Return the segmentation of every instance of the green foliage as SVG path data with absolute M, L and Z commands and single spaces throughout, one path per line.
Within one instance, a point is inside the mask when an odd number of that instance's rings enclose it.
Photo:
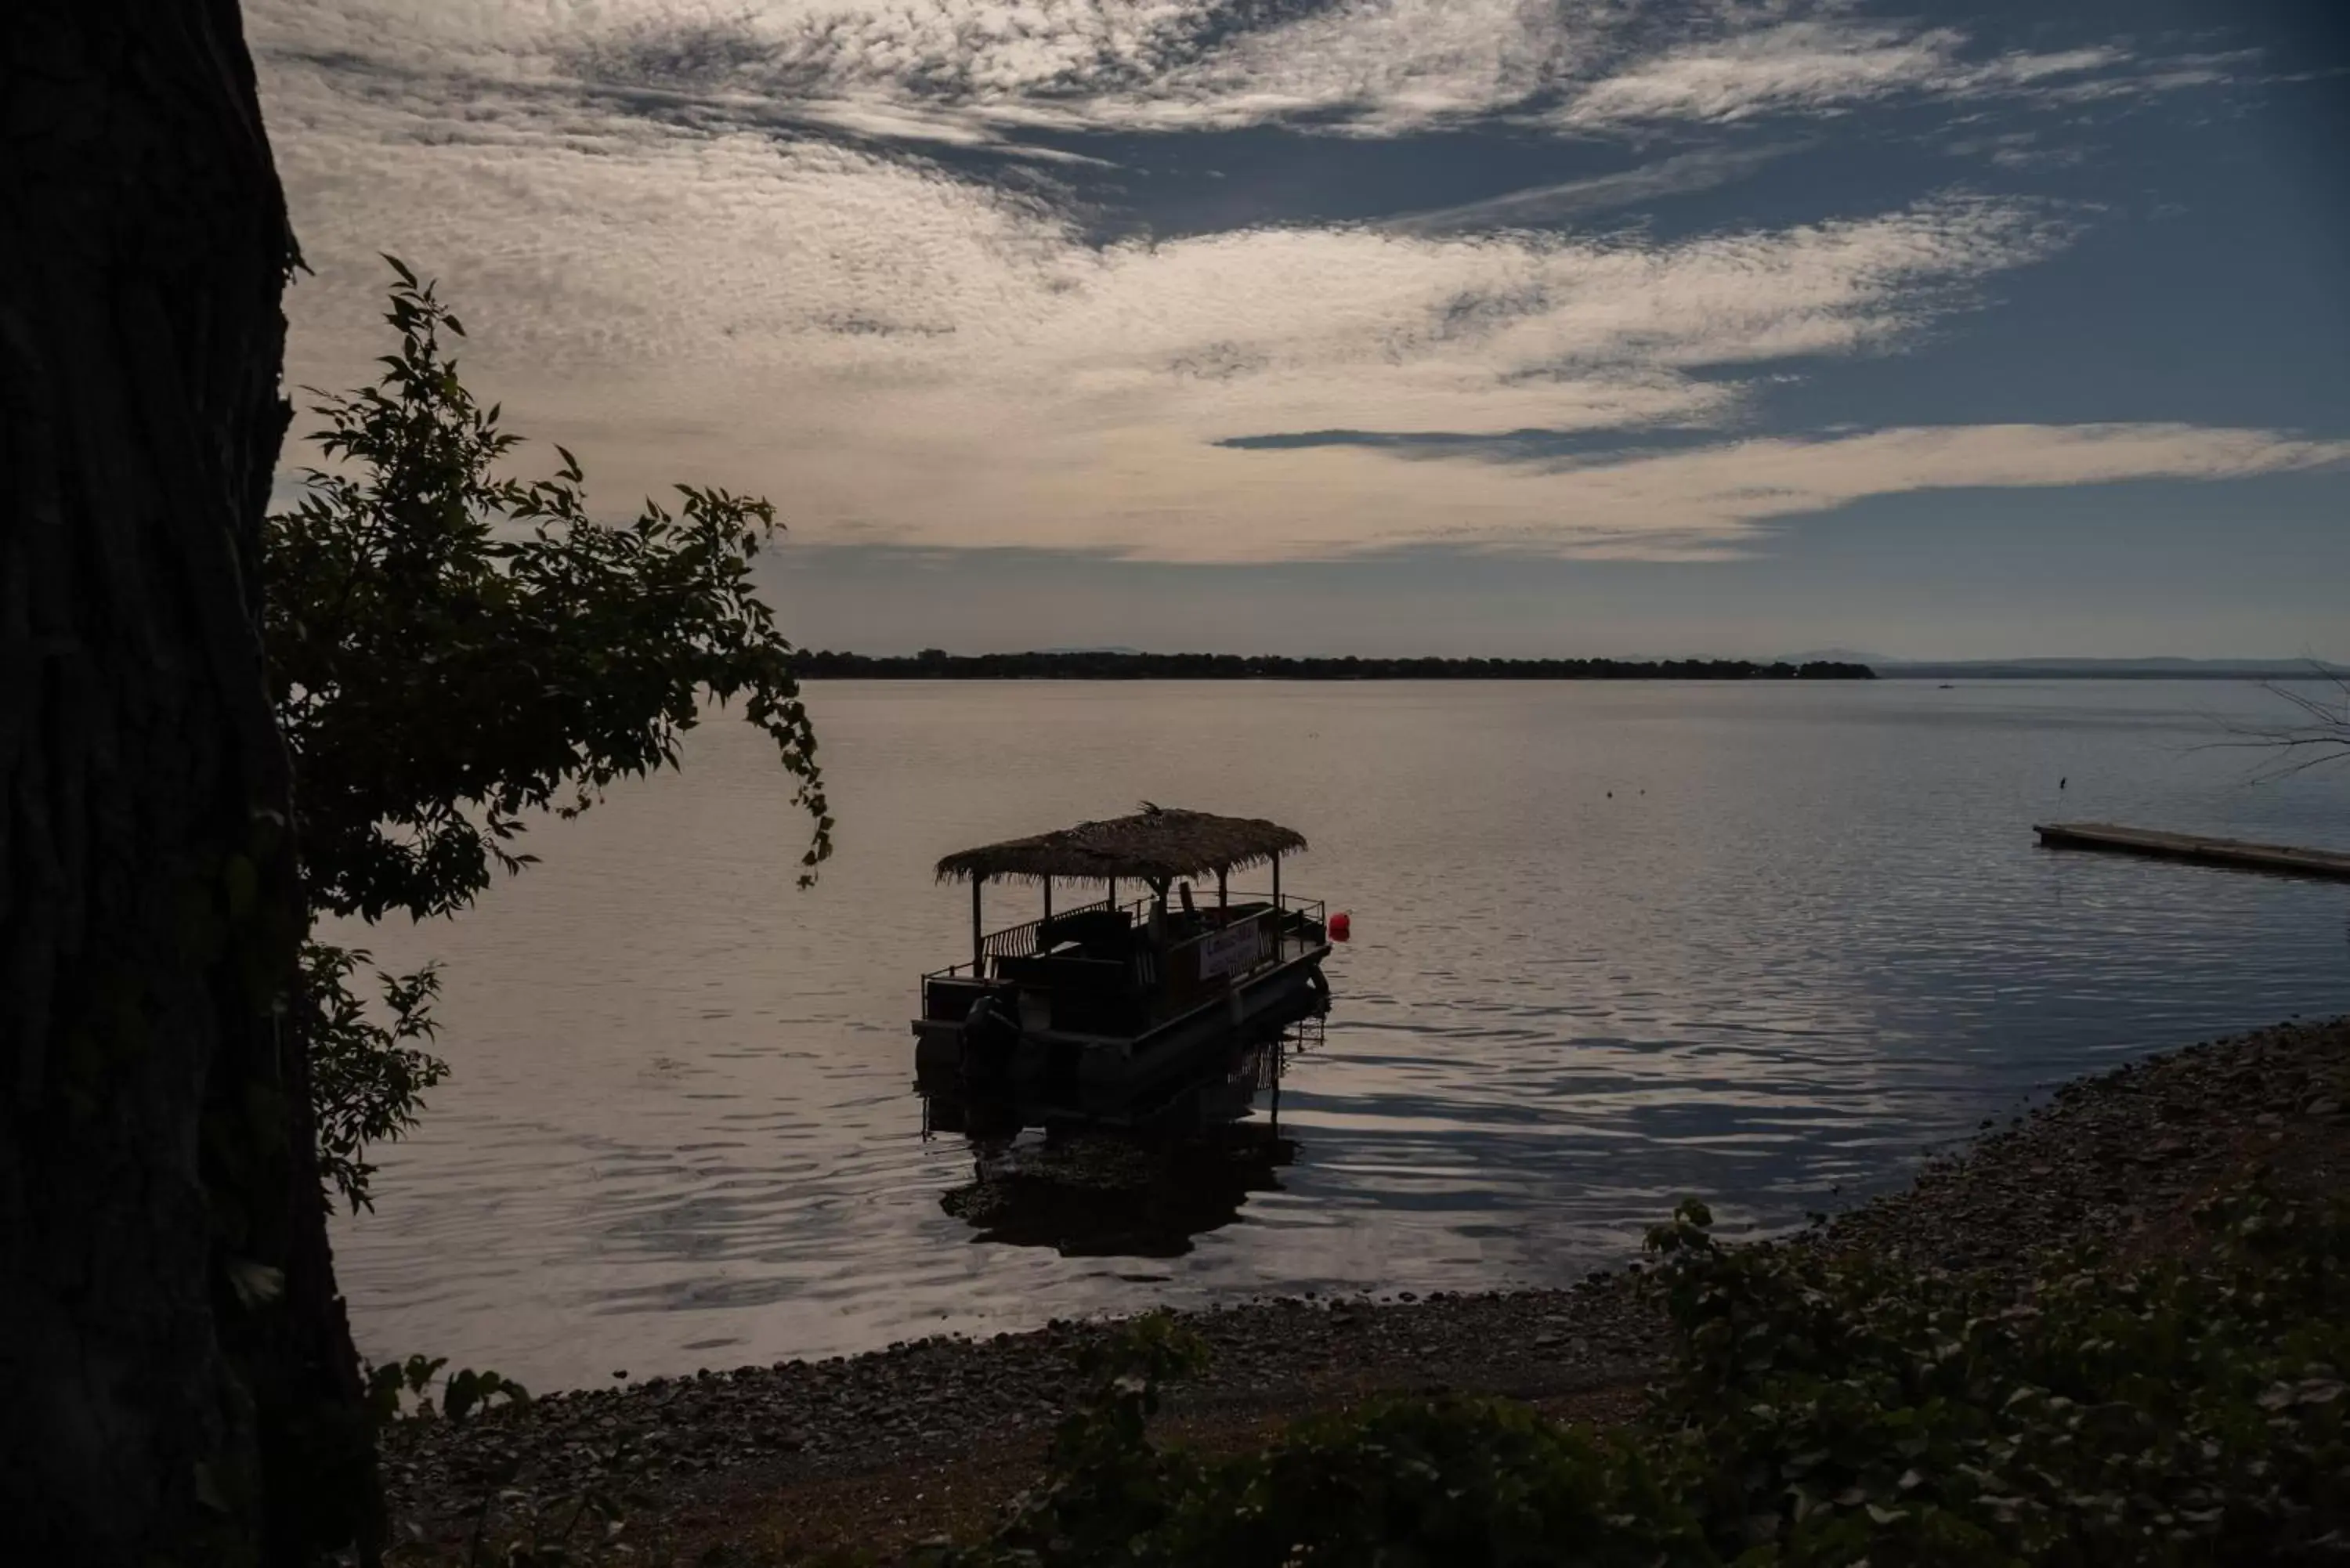
M 1094 1378 L 1094 1392 L 1057 1427 L 1051 1449 L 1053 1472 L 1044 1487 L 1025 1501 L 1009 1536 L 1016 1543 L 1042 1549 L 1057 1545 L 1065 1561 L 1091 1562 L 1114 1553 L 1127 1539 L 1161 1524 L 1171 1503 L 1200 1480 L 1198 1469 L 1153 1449 L 1147 1437 L 1147 1421 L 1158 1410 L 1159 1385 L 1205 1366 L 1206 1345 L 1164 1313 L 1153 1313 L 1128 1324 L 1110 1340 L 1084 1353 L 1080 1366 Z
M 2259 1189 L 2201 1213 L 2211 1241 L 2203 1253 L 2129 1271 L 2082 1256 L 2049 1260 L 2021 1298 L 1983 1280 L 1906 1270 L 1806 1245 L 1720 1249 L 1686 1216 L 1673 1227 L 1666 1272 L 1684 1352 L 1679 1376 L 1659 1410 L 1724 1555 L 1736 1547 L 1759 1563 L 2232 1563 L 2350 1552 L 2350 1210 L 2306 1210 Z
M 501 1540 L 492 1541 L 489 1527 L 494 1506 L 506 1500 L 525 1501 L 505 1489 L 519 1469 L 521 1456 L 512 1449 L 494 1446 L 476 1455 L 470 1473 L 484 1486 L 473 1507 L 471 1540 L 463 1560 L 469 1568 L 546 1568 L 613 1558 L 600 1549 L 622 1530 L 619 1502 L 600 1486 L 527 1502 L 518 1516 L 507 1519 Z M 497 1403 L 527 1407 L 532 1398 L 523 1385 L 494 1372 L 463 1369 L 442 1380 L 437 1401 L 432 1389 L 447 1358 L 411 1355 L 403 1360 L 363 1366 L 369 1416 L 379 1427 L 395 1424 L 465 1423 Z M 418 1533 L 385 1553 L 386 1562 L 447 1562 Z
M 1153 1446 L 1144 1428 L 1159 1380 L 1191 1362 L 1150 1320 L 1118 1344 L 1096 1396 L 1062 1430 L 1050 1476 L 986 1542 L 931 1552 L 934 1568 L 1097 1564 L 2158 1564 L 2339 1562 L 2350 1555 L 2350 1207 L 2305 1210 L 2257 1188 L 2203 1214 L 2210 1241 L 2193 1256 L 2132 1270 L 2083 1256 L 2049 1259 L 2028 1291 L 1834 1252 L 1816 1241 L 1732 1248 L 1717 1245 L 1704 1205 L 1687 1201 L 1648 1243 L 1679 1351 L 1644 1421 L 1615 1433 L 1581 1432 L 1502 1400 L 1388 1401 L 1299 1424 L 1263 1451 L 1212 1460 Z
M 296 763 L 301 874 L 314 909 L 375 921 L 396 910 L 415 919 L 453 913 L 534 858 L 516 846 L 533 812 L 584 812 L 613 781 L 673 765 L 706 697 L 731 703 L 770 737 L 813 830 L 801 859 L 803 887 L 830 853 L 833 825 L 788 644 L 754 588 L 753 560 L 778 525 L 766 501 L 688 486 L 622 524 L 589 515 L 579 462 L 564 448 L 553 477 L 523 481 L 500 472 L 519 442 L 463 386 L 445 344 L 464 335 L 461 322 L 405 265 L 388 257 L 395 275 L 386 318 L 400 340 L 374 385 L 322 400 L 315 440 L 332 468 L 307 472 L 301 502 L 268 521 L 264 541 L 265 634 L 273 700 Z M 299 1021 L 310 1030 L 314 1109 L 323 1175 L 355 1209 L 369 1204 L 366 1146 L 405 1131 L 447 1066 L 425 1051 L 436 977 L 377 975 L 380 1009 L 360 1000 L 350 984 L 366 954 L 312 942 L 303 954 Z M 250 900 L 251 867 L 229 867 L 228 909 Z
M 399 1137 L 414 1127 L 423 1093 L 447 1076 L 447 1064 L 421 1047 L 439 1033 L 429 1009 L 438 992 L 439 977 L 432 967 L 403 977 L 376 971 L 387 1023 L 379 1023 L 349 988 L 350 975 L 370 957 L 366 951 L 311 941 L 302 948 L 300 1004 L 305 1009 L 317 1148 L 322 1178 L 341 1193 L 353 1210 L 372 1207 L 369 1185 L 375 1168 L 363 1158 L 368 1144 Z
M 408 1401 L 414 1400 L 416 1417 L 430 1408 L 430 1386 L 446 1362 L 446 1357 L 428 1357 L 417 1353 L 401 1361 L 363 1365 L 369 1407 L 380 1423 L 411 1417 Z
M 572 1568 L 576 1563 L 629 1562 L 633 1554 L 629 1547 L 605 1551 L 621 1529 L 621 1513 L 616 1502 L 601 1491 L 592 1490 L 549 1501 L 533 1507 L 519 1536 L 492 1547 L 478 1530 L 465 1559 L 467 1568 Z
M 805 882 L 830 851 L 831 819 L 788 645 L 754 587 L 751 562 L 777 524 L 767 501 L 681 484 L 674 510 L 648 501 L 632 522 L 611 524 L 589 516 L 579 462 L 565 449 L 554 477 L 524 481 L 497 472 L 518 442 L 466 389 L 442 344 L 463 329 L 433 291 L 397 260 L 387 319 L 400 339 L 377 384 L 320 402 L 315 441 L 336 467 L 307 472 L 301 503 L 269 521 L 265 547 L 266 648 L 278 717 L 296 759 L 300 842 L 309 895 L 318 908 L 372 919 L 397 909 L 419 919 L 455 911 L 529 858 L 512 846 L 533 810 L 577 815 L 615 780 L 676 764 L 681 734 L 696 725 L 703 695 L 743 700 L 745 717 L 772 738 L 814 831 L 802 860 Z
M 525 1406 L 530 1401 L 527 1390 L 518 1383 L 494 1371 L 463 1369 L 447 1379 L 442 1397 L 442 1414 L 450 1421 L 460 1421 L 477 1409 L 486 1408 L 493 1400 Z
M 1627 1441 L 1575 1431 L 1504 1400 L 1378 1401 L 1352 1413 L 1303 1421 L 1263 1452 L 1215 1462 L 1151 1444 L 1145 1429 L 1161 1380 L 1199 1365 L 1203 1347 L 1160 1315 L 1132 1323 L 1096 1355 L 1096 1391 L 1056 1433 L 1048 1480 L 1015 1504 L 1010 1520 L 992 1540 L 975 1548 L 931 1550 L 931 1568 L 1011 1568 L 1011 1564 L 1231 1564 L 1244 1568 L 1310 1563 L 1476 1564 L 1560 1562 L 1644 1567 L 1696 1546 L 1695 1524 L 1661 1487 L 1645 1454 Z
M 404 1359 L 364 1367 L 369 1410 L 380 1424 L 399 1420 L 443 1420 L 459 1424 L 497 1401 L 515 1406 L 528 1406 L 531 1397 L 524 1386 L 492 1370 L 462 1369 L 443 1379 L 437 1402 L 432 1390 L 447 1358 L 412 1355 Z

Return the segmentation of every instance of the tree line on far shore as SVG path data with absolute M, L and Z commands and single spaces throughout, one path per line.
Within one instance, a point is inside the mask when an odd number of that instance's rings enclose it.
M 1087 650 L 960 655 L 928 649 L 914 656 L 874 656 L 850 652 L 803 651 L 794 655 L 795 673 L 801 678 L 1103 680 L 1181 679 L 1354 680 L 1872 680 L 1876 672 L 1866 664 L 1823 660 L 1762 662 L 1742 659 L 1677 659 L 1295 657 L 1286 656 Z

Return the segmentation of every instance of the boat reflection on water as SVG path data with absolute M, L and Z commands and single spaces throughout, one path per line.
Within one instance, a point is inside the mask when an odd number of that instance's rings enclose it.
M 941 1208 L 972 1227 L 974 1241 L 1053 1248 L 1064 1256 L 1171 1258 L 1191 1251 L 1195 1238 L 1234 1221 L 1251 1193 L 1278 1189 L 1278 1169 L 1294 1162 L 1297 1145 L 1279 1128 L 1280 1085 L 1293 1058 L 1321 1044 L 1326 1002 L 1317 999 L 1285 1022 L 1271 1020 L 1201 1053 L 1183 1070 L 1139 1094 L 1080 1084 L 967 1084 L 952 1072 L 923 1076 L 924 1137 L 962 1135 L 972 1151 L 973 1179 L 941 1195 Z

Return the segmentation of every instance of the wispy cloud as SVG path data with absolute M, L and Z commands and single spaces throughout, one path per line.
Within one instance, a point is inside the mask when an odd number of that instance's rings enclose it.
M 467 99 L 492 88 L 554 90 L 707 128 L 792 120 L 879 128 L 908 139 L 969 144 L 1026 130 L 1196 130 L 1288 120 L 1369 133 L 1393 131 L 1520 101 L 1554 76 L 1564 43 L 1588 32 L 1570 8 L 1502 0 L 1341 0 L 1331 5 L 1243 0 L 785 0 L 738 8 L 681 0 L 619 0 L 584 14 L 556 3 L 411 6 L 378 0 L 266 1 L 253 7 L 255 47 L 276 67 L 346 77 L 354 93 L 390 72 L 415 96 Z
M 1134 466 L 1138 474 L 1173 476 L 1174 483 L 1119 486 L 1107 515 L 1059 533 L 1054 544 L 1141 559 L 1193 562 L 1335 558 L 1384 549 L 1442 548 L 1573 558 L 1700 561 L 1752 552 L 1776 520 L 1844 506 L 1868 497 L 1930 490 L 2030 488 L 2150 480 L 2209 482 L 2350 465 L 2350 441 L 2310 441 L 2270 431 L 2163 425 L 1981 426 L 1896 429 L 1817 440 L 1758 439 L 1616 462 L 1585 462 L 1558 466 L 1406 461 L 1388 452 L 1337 446 L 1233 454 L 1264 468 L 1246 483 L 1260 504 L 1245 530 L 1171 505 L 1174 486 L 1199 479 L 1172 451 Z
M 1399 215 L 1378 225 L 1388 233 L 1426 235 L 1524 228 L 1549 228 L 1586 213 L 1610 211 L 1717 187 L 1746 175 L 1798 149 L 1794 143 L 1745 149 L 1715 149 L 1678 154 L 1623 171 L 1518 190 L 1469 202 Z
M 1830 11 L 1682 43 L 1578 83 L 1545 119 L 1558 126 L 1596 132 L 1647 125 L 1729 124 L 1770 117 L 1838 117 L 1872 105 L 1933 100 L 1978 105 L 2001 101 L 2060 109 L 2104 100 L 2146 98 L 2224 83 L 2243 76 L 2254 63 L 2248 55 L 2141 56 L 2116 43 L 2044 51 L 1981 52 L 1964 32 L 1950 27 L 1924 29 L 1859 21 Z
M 1835 0 L 1759 7 L 1609 0 L 776 0 L 742 6 L 695 0 L 614 0 L 588 10 L 550 0 L 396 5 L 388 0 L 260 0 L 253 8 L 255 42 L 275 63 L 364 78 L 394 72 L 411 93 L 469 98 L 491 88 L 560 92 L 710 129 L 795 122 L 952 145 L 991 145 L 1029 131 L 1198 130 L 1276 123 L 1356 136 L 1388 136 L 1504 113 L 1582 132 L 1661 122 L 1725 123 L 1772 114 L 1826 114 L 1900 93 L 1959 99 L 2035 92 L 2069 101 L 2208 85 L 2233 68 L 2215 57 L 2144 63 L 2116 46 L 1975 57 L 1962 33 L 1857 22 Z

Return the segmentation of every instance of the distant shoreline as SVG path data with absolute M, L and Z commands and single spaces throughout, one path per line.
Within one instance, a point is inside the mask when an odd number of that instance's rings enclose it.
M 1335 680 L 1874 680 L 1877 673 L 1866 664 L 1823 660 L 1798 663 L 1726 659 L 1621 660 L 1606 659 L 1503 659 L 1446 658 L 1299 658 L 1288 656 L 1089 651 L 953 655 L 933 650 L 914 656 L 875 656 L 827 651 L 803 652 L 794 659 L 795 673 L 806 679 L 1131 680 L 1154 679 Z
M 2176 666 L 2114 664 L 2055 665 L 1979 663 L 1922 664 L 1887 664 L 1877 669 L 1877 678 L 1899 680 L 2145 680 L 2299 681 L 2339 679 L 2342 671 L 2310 664 L 2262 666 L 2242 666 L 2183 661 Z
M 879 656 L 827 650 L 799 652 L 793 660 L 796 673 L 806 679 L 1129 680 L 1875 680 L 1918 681 L 2109 680 L 2291 681 L 2345 679 L 2350 670 L 2318 661 L 2061 659 L 1868 663 L 1853 659 L 1492 659 L 1441 657 L 1338 657 L 1145 652 L 1121 649 L 961 655 L 931 650 L 917 655 Z

